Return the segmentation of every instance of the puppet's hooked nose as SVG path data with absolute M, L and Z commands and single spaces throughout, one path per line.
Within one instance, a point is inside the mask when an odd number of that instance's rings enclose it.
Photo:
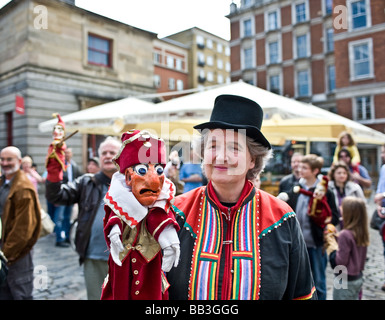
M 161 175 L 157 172 L 155 167 L 153 164 L 149 164 L 148 171 L 146 175 L 146 180 L 148 188 L 153 191 L 157 191 L 157 190 L 161 189 L 164 181 L 164 176 L 162 173 Z

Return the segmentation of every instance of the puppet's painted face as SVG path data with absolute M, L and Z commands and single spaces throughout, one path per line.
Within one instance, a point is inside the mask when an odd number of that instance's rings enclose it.
M 127 186 L 131 187 L 133 193 L 137 200 L 144 206 L 150 206 L 156 201 L 159 196 L 162 189 L 165 178 L 163 166 L 159 164 L 138 164 L 134 166 L 127 168 L 125 172 L 125 177 Z
M 63 138 L 65 134 L 64 128 L 60 125 L 55 125 L 53 131 L 53 139 L 55 140 L 59 140 Z

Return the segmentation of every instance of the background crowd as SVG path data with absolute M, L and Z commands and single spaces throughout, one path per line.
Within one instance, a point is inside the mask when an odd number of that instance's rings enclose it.
M 98 156 L 89 160 L 84 174 L 72 159 L 72 149 L 68 148 L 66 154 L 66 163 L 68 167 L 62 182 L 52 183 L 46 180 L 46 171 L 41 176 L 29 155 L 22 157 L 20 150 L 15 147 L 7 147 L 1 150 L 0 157 L 1 172 L 0 193 L 0 214 L 2 225 L 1 249 L 7 259 L 8 275 L 6 281 L 0 285 L 0 299 L 32 299 L 33 275 L 33 246 L 39 238 L 41 208 L 38 197 L 39 185 L 46 183 L 46 206 L 48 214 L 55 224 L 54 236 L 55 240 L 54 245 L 60 248 L 69 246 L 71 225 L 78 230 L 76 239 L 72 240 L 79 256 L 79 262 L 84 265 L 84 274 L 88 299 L 99 299 L 104 278 L 107 273 L 107 265 L 108 253 L 102 230 L 104 212 L 101 204 L 116 168 L 111 159 L 119 152 L 121 144 L 117 139 L 109 137 L 99 146 Z M 319 155 L 294 153 L 291 158 L 292 173 L 281 179 L 279 186 L 279 197 L 288 203 L 296 213 L 308 251 L 313 277 L 317 291 L 318 299 L 326 299 L 326 267 L 329 262 L 333 266 L 346 265 L 349 290 L 342 292 L 335 288 L 333 294 L 334 299 L 359 299 L 363 280 L 362 274 L 366 257 L 366 249 L 369 244 L 368 225 L 380 231 L 380 235 L 384 240 L 385 204 L 385 163 L 380 169 L 379 179 L 374 198 L 377 207 L 369 224 L 364 190 L 372 187 L 372 181 L 367 171 L 360 162 L 359 153 L 351 136 L 345 134 L 341 136 L 330 170 L 327 174 L 328 179 L 326 198 L 331 211 L 331 222 L 337 228 L 330 232 L 334 237 L 327 236 L 330 240 L 325 241 L 324 229 L 311 223 L 304 217 L 308 214 L 310 197 L 295 190 L 295 186 L 313 192 L 322 180 L 321 170 L 325 160 Z M 165 169 L 166 176 L 175 183 L 177 196 L 208 183 L 199 164 L 193 163 L 192 158 L 182 161 L 177 151 L 172 151 Z M 385 143 L 381 149 L 382 162 L 385 162 Z M 9 219 L 11 209 L 16 212 L 14 219 Z M 385 284 L 381 287 L 385 292 Z

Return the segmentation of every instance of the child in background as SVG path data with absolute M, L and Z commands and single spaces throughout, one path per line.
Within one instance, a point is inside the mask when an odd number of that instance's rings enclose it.
M 363 273 L 369 241 L 368 221 L 365 200 L 356 197 L 346 196 L 342 203 L 341 210 L 343 221 L 344 229 L 337 234 L 326 231 L 325 238 L 325 246 L 333 269 L 337 266 L 342 266 L 346 267 L 347 273 L 347 289 L 342 282 L 341 287 L 334 286 L 333 293 L 333 300 L 357 300 L 363 284 Z
M 337 163 L 339 159 L 338 160 L 338 155 L 339 151 L 343 149 L 347 149 L 349 152 L 351 156 L 351 164 L 353 168 L 353 171 L 359 172 L 358 165 L 359 165 L 361 160 L 360 157 L 359 151 L 351 134 L 345 131 L 344 131 L 340 133 L 336 148 L 334 153 L 333 162 L 333 163 Z

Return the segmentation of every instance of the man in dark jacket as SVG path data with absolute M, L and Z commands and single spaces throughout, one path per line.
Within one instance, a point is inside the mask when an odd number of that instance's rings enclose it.
M 75 239 L 75 244 L 79 257 L 80 264 L 84 263 L 84 273 L 88 299 L 93 300 L 100 299 L 102 283 L 108 272 L 108 252 L 104 237 L 103 228 L 104 207 L 103 199 L 107 191 L 110 184 L 112 175 L 117 171 L 112 159 L 119 151 L 121 144 L 118 140 L 108 137 L 105 141 L 100 144 L 99 153 L 101 171 L 95 175 L 91 174 L 85 174 L 79 177 L 72 182 L 67 183 L 46 181 L 46 197 L 49 202 L 61 205 L 71 205 L 77 203 L 79 208 L 78 219 L 78 224 Z M 47 171 L 51 170 L 47 167 Z
M 325 252 L 323 252 L 323 229 L 314 222 L 308 214 L 308 208 L 310 197 L 304 194 L 292 191 L 288 192 L 288 204 L 293 208 L 297 215 L 308 251 L 312 271 L 319 300 L 326 300 L 326 278 L 325 273 L 327 262 L 327 257 Z M 310 154 L 303 157 L 299 168 L 301 178 L 298 185 L 303 189 L 313 192 L 316 186 L 321 180 L 318 176 L 320 173 L 324 162 L 323 158 L 313 154 Z M 335 225 L 339 224 L 339 213 L 336 206 L 333 192 L 327 190 L 326 194 L 327 202 L 331 210 L 332 216 L 331 223 Z

